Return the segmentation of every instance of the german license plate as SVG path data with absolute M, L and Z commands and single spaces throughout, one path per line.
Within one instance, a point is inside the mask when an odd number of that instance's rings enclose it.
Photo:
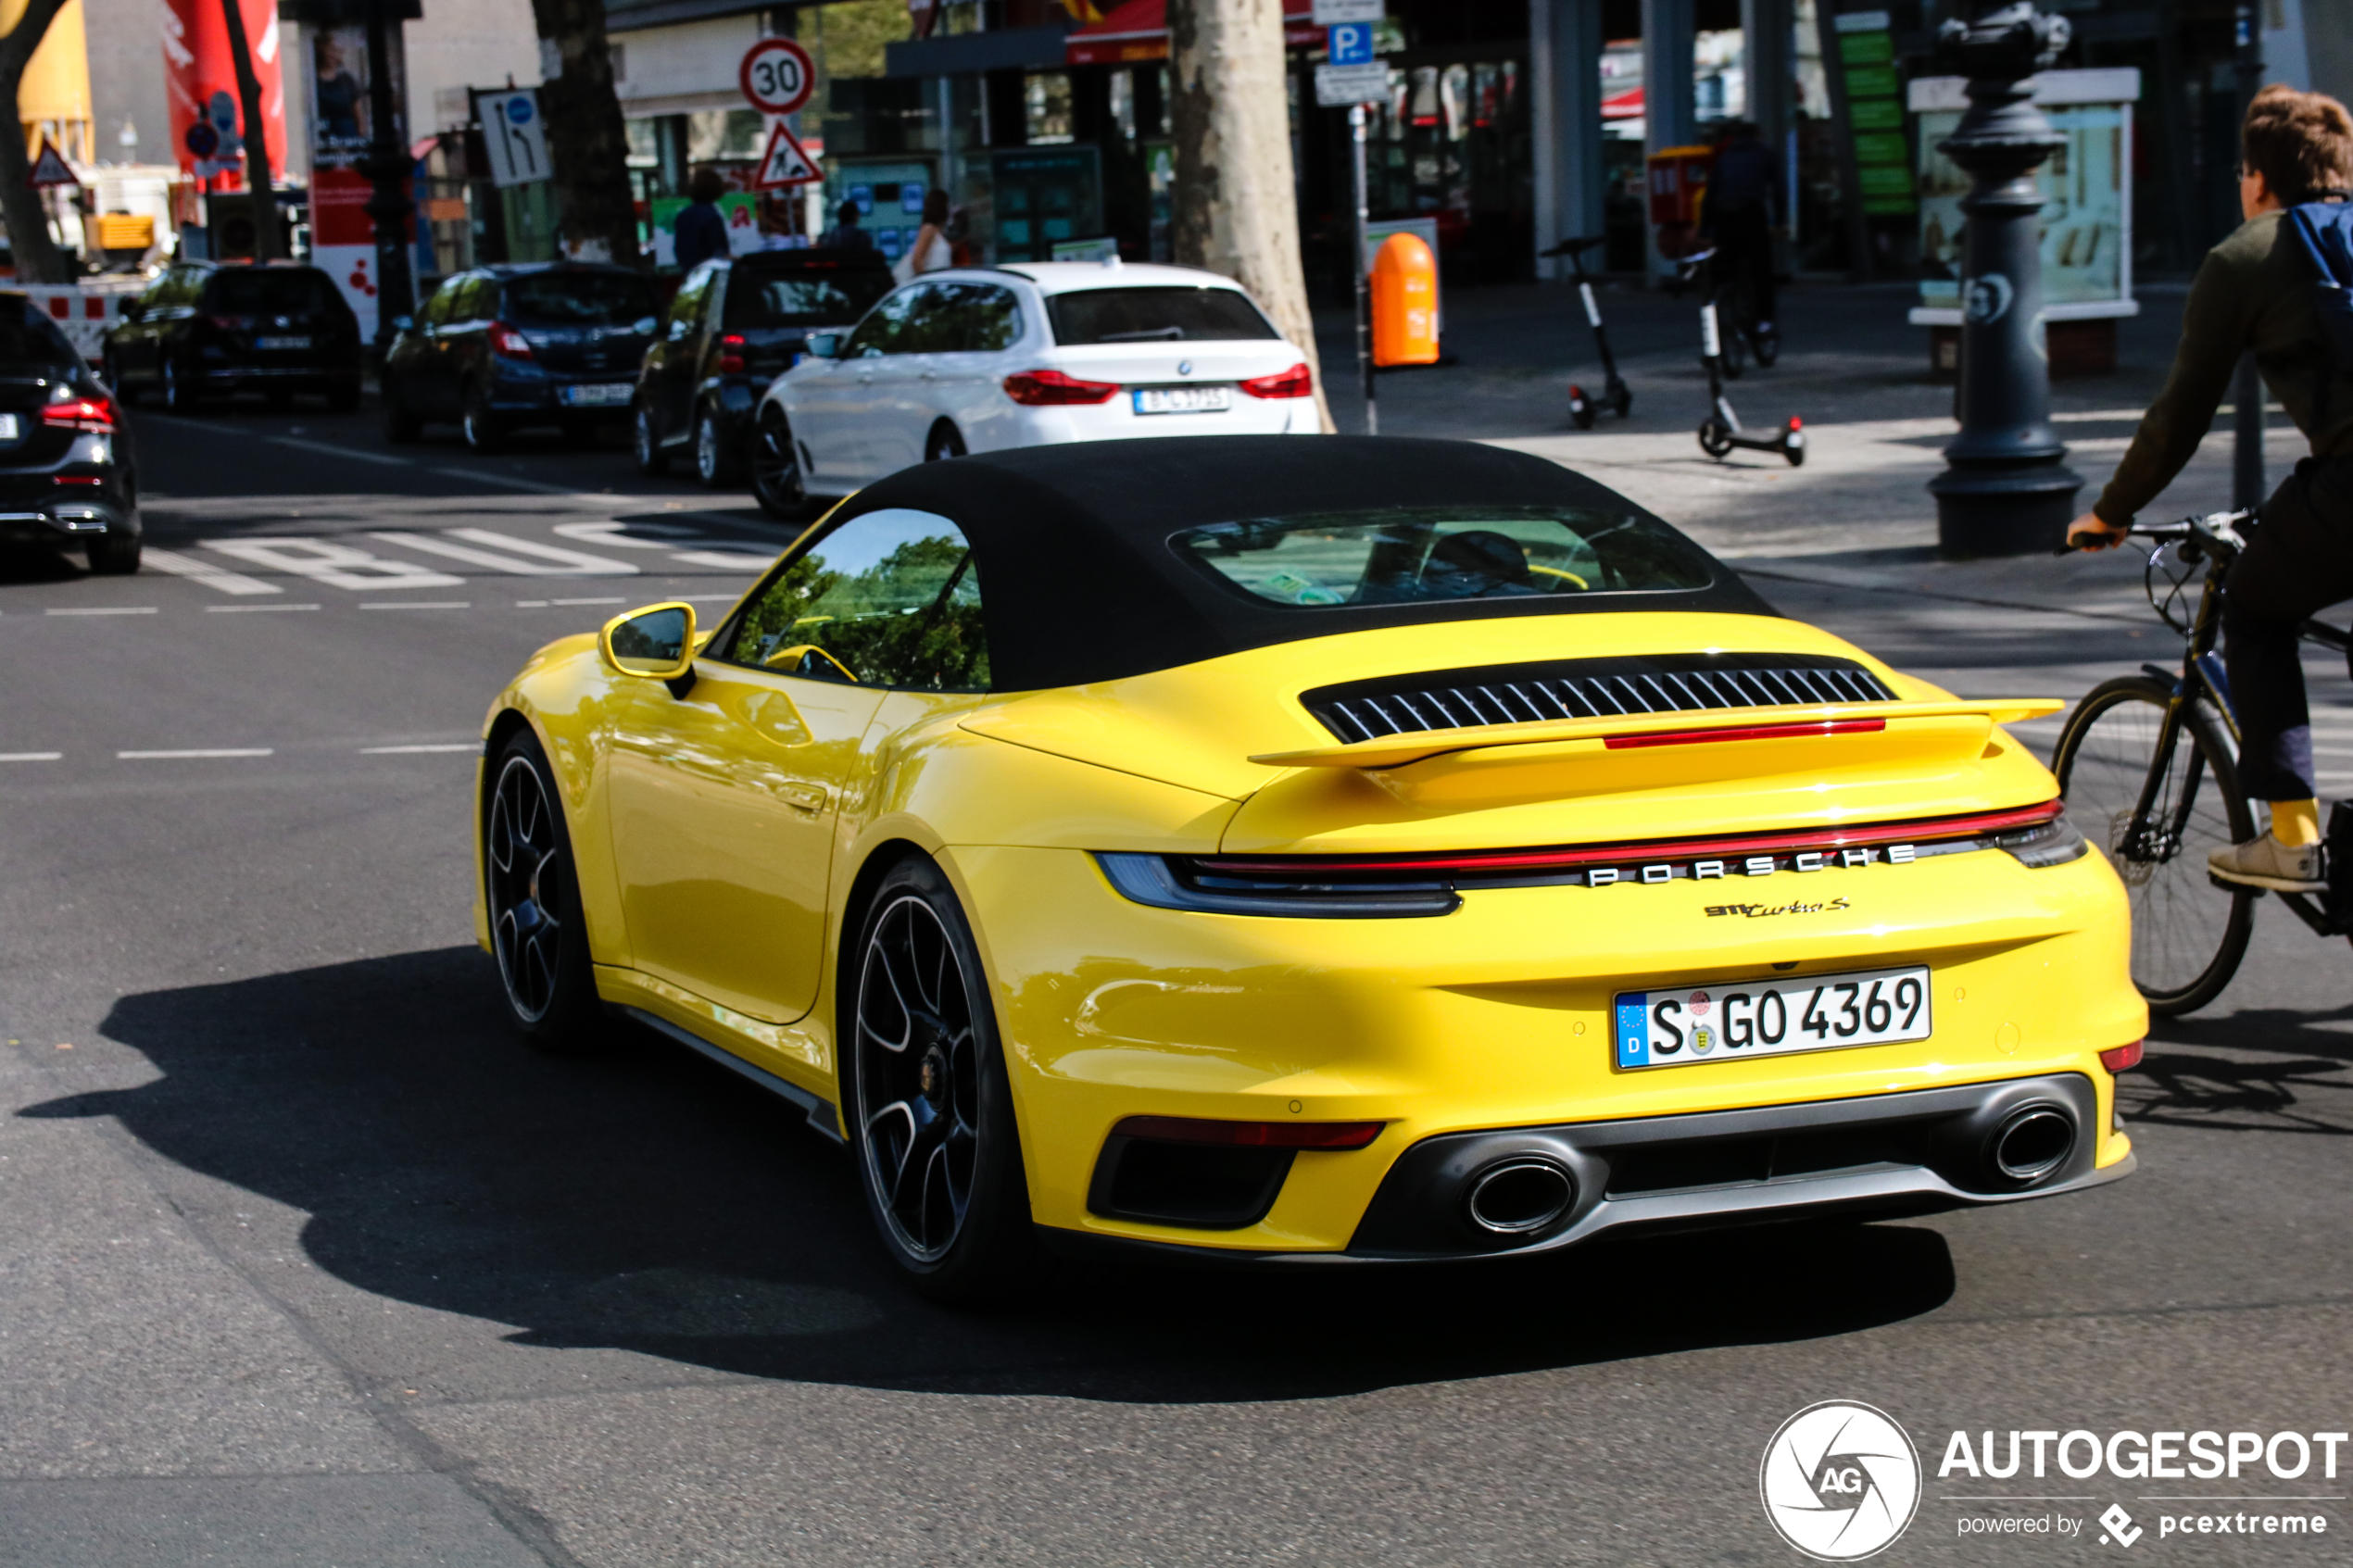
M 1680 1066 L 1713 1060 L 1915 1041 L 1931 1035 L 1931 972 L 1924 966 L 1617 994 L 1614 1003 L 1616 1065 L 1622 1069 Z
M 20 437 L 21 432 L 19 417 L 13 413 L 0 414 L 0 441 L 15 441 Z
M 620 406 L 629 403 L 634 392 L 634 383 L 612 383 L 565 386 L 560 392 L 560 401 L 569 406 Z
M 296 350 L 308 349 L 311 344 L 311 339 L 306 335 L 283 336 L 261 336 L 257 339 L 257 346 L 262 350 Z
M 1189 387 L 1138 388 L 1133 391 L 1134 410 L 1139 415 L 1180 414 L 1228 411 L 1231 407 L 1232 388 L 1223 386 Z

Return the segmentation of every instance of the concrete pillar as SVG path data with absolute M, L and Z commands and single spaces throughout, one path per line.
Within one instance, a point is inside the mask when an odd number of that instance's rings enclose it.
M 2305 54 L 2310 89 L 2338 97 L 2342 101 L 2353 102 L 2353 0 L 2299 0 Z M 2267 59 L 2271 42 L 2266 37 Z
M 1697 133 L 1694 84 L 1694 0 L 1642 0 L 1646 155 L 1693 143 Z M 1645 206 L 1645 247 L 1654 277 L 1670 276 L 1673 266 L 1657 253 L 1655 230 L 1649 226 Z
M 1604 220 L 1604 175 L 1599 69 L 1603 38 L 1599 0 L 1530 0 L 1530 81 L 1533 135 L 1534 245 L 1539 254 L 1565 238 L 1600 233 Z M 1541 279 L 1570 276 L 1567 261 L 1539 257 L 1538 274 Z M 1588 268 L 1599 268 L 1603 258 L 1596 253 L 1587 257 Z
M 1784 222 L 1793 224 L 1795 207 L 1793 181 L 1795 163 L 1793 131 L 1794 0 L 1741 0 L 1746 119 L 1757 126 L 1762 144 L 1773 151 L 1778 161 Z M 1789 270 L 1785 245 L 1776 242 L 1776 271 Z

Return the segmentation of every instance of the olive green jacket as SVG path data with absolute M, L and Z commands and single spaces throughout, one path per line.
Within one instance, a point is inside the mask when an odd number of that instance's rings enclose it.
M 2249 348 L 2270 394 L 2309 440 L 2313 456 L 2326 458 L 2353 454 L 2353 364 L 2335 364 L 2311 299 L 2317 273 L 2280 212 L 2252 219 L 2209 252 L 2196 276 L 2186 303 L 2181 342 L 2165 388 L 2145 416 L 2130 446 L 2093 509 L 2104 522 L 2123 525 L 2158 496 L 2195 454 L 2231 383 L 2240 354 Z

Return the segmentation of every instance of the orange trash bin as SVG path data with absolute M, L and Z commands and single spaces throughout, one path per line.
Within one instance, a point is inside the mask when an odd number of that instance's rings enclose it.
M 1387 238 L 1377 252 L 1372 269 L 1371 301 L 1374 364 L 1383 366 L 1434 363 L 1440 358 L 1436 263 L 1428 245 L 1416 234 L 1397 232 Z

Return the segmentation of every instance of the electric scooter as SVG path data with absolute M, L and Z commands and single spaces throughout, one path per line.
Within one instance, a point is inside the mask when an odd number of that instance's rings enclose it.
M 1724 393 L 1724 355 L 1711 259 L 1717 252 L 1713 246 L 1682 257 L 1678 264 L 1680 277 L 1700 280 L 1703 364 L 1709 377 L 1710 410 L 1696 433 L 1700 445 L 1712 458 L 1720 459 L 1734 448 L 1780 453 L 1793 468 L 1803 464 L 1806 445 L 1800 419 L 1794 416 L 1769 436 L 1746 433 Z
M 1622 419 L 1629 414 L 1632 395 L 1617 369 L 1591 279 L 1582 263 L 1582 252 L 1605 243 L 1604 235 L 1567 239 L 1541 254 L 1549 257 L 1567 257 L 1571 263 L 1585 313 L 1593 333 L 1606 380 L 1603 401 Z M 1570 390 L 1570 413 L 1579 429 L 1592 429 L 1597 420 L 1599 408 L 1579 384 L 1572 383 Z

